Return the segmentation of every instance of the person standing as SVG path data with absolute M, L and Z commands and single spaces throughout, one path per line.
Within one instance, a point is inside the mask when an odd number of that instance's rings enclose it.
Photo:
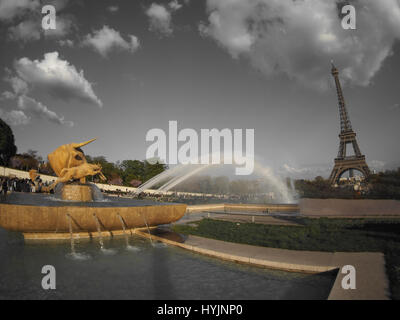
M 4 178 L 1 185 L 2 187 L 2 191 L 1 193 L 2 197 L 2 201 L 6 201 L 7 196 L 8 186 L 7 180 L 8 179 Z

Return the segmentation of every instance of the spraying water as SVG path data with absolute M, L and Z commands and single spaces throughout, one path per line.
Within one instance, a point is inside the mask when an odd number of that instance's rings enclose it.
M 75 245 L 73 233 L 72 222 L 72 217 L 68 214 L 66 215 L 69 223 L 70 238 L 71 244 L 71 251 L 68 255 L 67 253 L 67 258 L 69 258 L 73 260 L 87 260 L 91 258 L 90 255 L 89 255 L 82 253 L 77 253 L 75 250 Z
M 128 248 L 129 244 L 129 240 L 126 232 L 125 223 L 123 219 L 120 214 L 117 213 L 117 217 L 118 216 L 122 226 L 123 230 L 124 237 L 126 242 L 126 245 Z
M 93 216 L 95 220 L 98 233 L 99 237 L 100 248 L 102 249 L 104 248 L 104 244 L 102 235 L 100 225 L 98 218 L 94 213 Z
M 112 249 L 107 249 L 104 247 L 104 243 L 102 234 L 101 229 L 100 222 L 98 218 L 94 212 L 93 216 L 96 222 L 96 226 L 98 231 L 99 239 L 100 246 L 101 250 L 104 254 L 111 255 L 116 253 L 116 251 Z
M 135 195 L 139 194 L 144 190 L 148 189 L 157 184 L 169 178 L 171 178 L 157 190 L 161 192 L 166 192 L 196 174 L 212 166 L 216 165 L 210 163 L 208 164 L 180 164 L 173 168 L 167 170 L 154 177 L 142 185 L 136 190 Z M 263 166 L 252 158 L 249 160 L 254 160 L 254 170 L 256 174 L 259 174 L 271 184 L 277 192 L 280 197 L 280 201 L 287 203 L 295 203 L 294 194 L 295 192 L 293 186 L 290 191 L 288 187 L 279 177 L 275 176 L 271 168 Z M 197 163 L 200 163 L 200 159 L 198 159 Z M 211 155 L 207 155 L 205 158 L 209 157 Z
M 294 198 L 287 186 L 279 177 L 275 176 L 272 169 L 268 167 L 264 167 L 259 163 L 255 160 L 255 169 L 257 173 L 259 173 L 269 181 L 276 188 L 278 192 L 281 196 L 283 202 L 286 203 L 295 203 Z
M 118 218 L 119 217 L 123 230 L 124 237 L 126 242 L 126 249 L 130 251 L 140 251 L 140 249 L 138 247 L 132 246 L 129 244 L 129 240 L 128 235 L 126 232 L 126 224 L 121 215 L 117 213 Z
M 109 201 L 105 199 L 104 198 L 103 193 L 101 191 L 95 184 L 91 183 L 90 185 L 92 192 L 94 202 L 95 201 Z
M 71 244 L 71 254 L 75 254 L 75 247 L 73 233 L 72 227 L 71 218 L 69 214 L 67 214 L 67 216 L 69 223 L 70 238 Z
M 168 191 L 175 186 L 184 181 L 190 177 L 211 166 L 210 164 L 206 165 L 200 165 L 195 169 L 181 176 L 178 176 L 172 179 L 159 188 L 158 190 L 163 191 Z
M 184 164 L 180 164 L 173 168 L 171 168 L 157 175 L 138 187 L 134 193 L 134 195 L 138 195 L 139 194 L 145 190 L 149 189 L 153 186 L 156 185 L 161 182 L 175 174 L 177 174 L 181 171 L 185 169 L 185 165 Z
M 294 182 L 294 179 L 290 179 L 291 186 L 291 190 L 293 194 L 296 194 L 297 193 L 296 190 Z
M 152 239 L 150 230 L 146 219 L 144 215 L 141 213 L 142 216 L 146 225 L 148 232 L 151 244 L 153 245 L 153 241 Z

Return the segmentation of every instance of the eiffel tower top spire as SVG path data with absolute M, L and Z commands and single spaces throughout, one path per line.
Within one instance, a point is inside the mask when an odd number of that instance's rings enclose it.
M 353 132 L 352 127 L 349 116 L 347 112 L 344 98 L 339 78 L 339 72 L 337 68 L 335 66 L 332 59 L 331 63 L 332 67 L 331 71 L 333 78 L 334 76 L 337 92 L 339 106 L 340 120 L 341 129 L 341 133 L 348 132 Z

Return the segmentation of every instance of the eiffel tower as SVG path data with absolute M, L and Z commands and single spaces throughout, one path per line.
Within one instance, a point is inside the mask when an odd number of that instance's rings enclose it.
M 339 135 L 340 141 L 338 156 L 335 160 L 335 164 L 330 176 L 329 180 L 332 185 L 334 185 L 338 183 L 342 174 L 348 171 L 351 178 L 353 175 L 353 170 L 358 170 L 363 174 L 365 179 L 369 178 L 370 171 L 365 159 L 365 155 L 362 155 L 356 139 L 356 134 L 353 130 L 346 108 L 341 86 L 339 79 L 339 72 L 332 62 L 332 68 L 331 72 L 333 77 L 334 77 L 337 91 L 339 105 L 340 121 L 340 126 L 341 130 Z M 354 151 L 354 156 L 346 156 L 346 148 L 347 144 L 351 144 Z

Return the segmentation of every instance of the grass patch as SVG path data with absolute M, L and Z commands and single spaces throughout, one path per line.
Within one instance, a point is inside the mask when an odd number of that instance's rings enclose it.
M 381 252 L 385 253 L 386 266 L 389 279 L 392 299 L 400 300 L 400 220 L 390 219 L 335 219 L 321 218 L 317 219 L 303 218 L 297 218 L 293 220 L 303 226 L 282 226 L 251 223 L 241 223 L 204 219 L 198 222 L 197 226 L 179 225 L 172 226 L 175 232 L 194 235 L 231 242 L 253 245 L 295 250 L 321 251 L 336 252 Z

